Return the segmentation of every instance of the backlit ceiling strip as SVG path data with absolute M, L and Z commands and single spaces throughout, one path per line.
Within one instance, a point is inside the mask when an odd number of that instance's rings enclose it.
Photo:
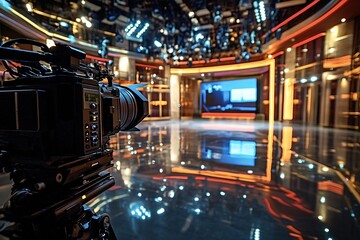
M 274 43 L 273 46 L 274 48 L 274 45 L 279 45 L 293 38 L 302 33 L 307 31 L 316 25 L 323 21 L 334 13 L 344 5 L 349 0 L 340 0 L 340 2 L 331 9 L 321 16 L 304 27 L 293 33 L 287 36 L 282 38 Z
M 321 1 L 319 0 L 314 0 L 314 1 L 302 9 L 285 20 L 273 28 L 272 27 L 271 32 L 274 32 L 281 27 L 288 23 L 292 20 L 294 19 L 309 9 L 319 2 Z M 263 35 L 262 38 L 265 38 L 266 35 Z

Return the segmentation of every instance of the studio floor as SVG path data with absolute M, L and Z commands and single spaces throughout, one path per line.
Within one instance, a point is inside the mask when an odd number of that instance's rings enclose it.
M 360 235 L 360 216 L 358 183 L 360 175 L 360 132 L 353 131 L 274 122 L 273 126 L 266 122 L 225 120 L 189 120 L 175 121 L 166 121 L 142 122 L 138 127 L 141 131 L 133 132 L 122 132 L 111 138 L 111 146 L 114 150 L 114 167 L 110 170 L 116 181 L 114 186 L 89 202 L 89 206 L 97 213 L 109 213 L 117 239 L 137 240 L 192 239 L 220 240 L 241 239 L 324 239 L 328 240 L 341 239 L 357 239 Z M 9 189 L 4 183 L 0 190 L 0 196 L 4 196 Z

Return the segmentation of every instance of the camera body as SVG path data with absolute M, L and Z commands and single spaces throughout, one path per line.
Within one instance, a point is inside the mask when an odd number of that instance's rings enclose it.
M 66 45 L 59 45 L 49 48 L 43 43 L 27 39 L 15 39 L 0 45 L 0 58 L 13 79 L 4 81 L 4 76 L 0 83 L 0 170 L 10 173 L 13 184 L 10 198 L 0 210 L 0 221 L 15 222 L 14 226 L 7 229 L 0 229 L 0 234 L 18 239 L 116 239 L 107 214 L 99 216 L 85 204 L 115 184 L 115 180 L 107 170 L 113 165 L 113 152 L 109 145 L 110 136 L 120 131 L 130 131 L 137 130 L 135 126 L 148 115 L 148 100 L 137 90 L 145 84 L 136 84 L 129 86 L 121 86 L 112 82 L 112 75 L 107 65 L 96 64 L 92 66 L 81 62 L 86 56 L 85 52 Z M 31 51 L 21 49 L 25 45 L 30 45 Z
M 111 162 L 91 162 L 92 157 L 99 160 L 99 156 L 109 154 L 106 150 L 106 140 L 107 134 L 103 132 L 102 108 L 110 108 L 114 109 L 112 116 L 114 126 L 106 126 L 106 129 L 119 130 L 118 96 L 113 95 L 110 101 L 102 101 L 102 95 L 97 81 L 83 77 L 68 75 L 56 75 L 43 77 L 17 79 L 15 85 L 9 84 L 0 89 L 0 112 L 4 113 L 0 121 L 0 143 L 8 153 L 10 158 L 8 161 L 19 166 L 24 166 L 28 171 L 34 169 L 42 170 L 47 169 L 54 174 L 62 174 L 57 176 L 47 176 L 48 179 L 42 179 L 42 182 L 52 182 L 52 180 L 65 184 L 84 174 L 85 170 L 75 173 L 71 168 L 73 161 L 85 160 L 89 163 L 86 171 L 94 172 L 94 167 L 99 168 L 107 167 Z M 106 103 L 113 102 L 111 106 L 102 106 L 102 102 Z
M 112 75 L 107 67 L 92 67 L 81 65 L 80 60 L 85 58 L 86 53 L 68 46 L 60 45 L 47 50 L 47 46 L 40 45 L 43 51 L 38 52 L 16 49 L 7 46 L 27 43 L 33 45 L 39 43 L 29 40 L 19 39 L 0 48 L 0 59 L 4 59 L 4 65 L 10 69 L 8 62 L 12 60 L 21 65 L 17 66 L 16 77 L 14 81 L 3 81 L 0 90 L 0 149 L 2 153 L 0 157 L 0 164 L 6 171 L 11 172 L 15 185 L 25 183 L 35 186 L 36 190 L 54 185 L 80 185 L 87 181 L 112 165 L 112 151 L 108 145 L 110 136 L 122 130 L 131 130 L 148 115 L 148 100 L 136 89 L 144 85 L 122 86 L 112 83 Z M 51 70 L 44 70 L 43 61 L 49 63 Z
M 19 162 L 24 163 L 44 165 L 50 165 L 54 162 L 64 159 L 95 153 L 101 150 L 102 144 L 101 133 L 101 96 L 98 85 L 96 81 L 84 78 L 64 75 L 62 76 L 57 75 L 49 77 L 18 79 L 16 86 L 6 86 L 0 90 L 0 111 L 4 114 L 0 121 L 0 139 L 7 139 L 14 159 Z M 118 130 L 118 124 L 112 127 Z M 114 116 L 117 117 L 115 112 Z

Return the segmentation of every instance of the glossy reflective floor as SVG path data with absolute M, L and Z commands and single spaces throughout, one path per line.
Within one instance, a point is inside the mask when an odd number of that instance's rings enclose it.
M 360 175 L 360 132 L 276 123 L 272 126 L 265 122 L 238 121 L 186 120 L 176 121 L 143 122 L 139 126 L 140 132 L 120 133 L 111 139 L 111 144 L 114 149 L 114 166 L 111 171 L 116 180 L 116 185 L 88 203 L 98 213 L 109 213 L 117 239 L 147 239 L 151 240 L 176 239 L 222 239 L 327 239 L 360 239 L 360 198 L 357 188 Z

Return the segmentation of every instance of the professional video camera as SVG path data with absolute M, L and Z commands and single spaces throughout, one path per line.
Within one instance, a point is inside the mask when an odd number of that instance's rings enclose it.
M 109 137 L 121 130 L 136 130 L 135 126 L 148 115 L 148 100 L 136 89 L 144 85 L 121 86 L 112 82 L 112 75 L 107 66 L 100 65 L 90 66 L 80 62 L 87 56 L 84 52 L 67 45 L 59 45 L 49 48 L 44 44 L 28 39 L 17 39 L 4 43 L 0 48 L 0 56 L 7 71 L 15 79 L 1 82 L 0 92 L 0 166 L 5 172 L 9 172 L 13 181 L 12 196 L 0 212 L 5 220 L 16 223 L 3 233 L 11 238 L 22 239 L 115 239 L 107 214 L 99 217 L 84 204 L 113 185 L 115 180 L 106 170 L 113 165 L 112 151 L 109 147 Z M 25 47 L 29 50 L 21 49 Z

